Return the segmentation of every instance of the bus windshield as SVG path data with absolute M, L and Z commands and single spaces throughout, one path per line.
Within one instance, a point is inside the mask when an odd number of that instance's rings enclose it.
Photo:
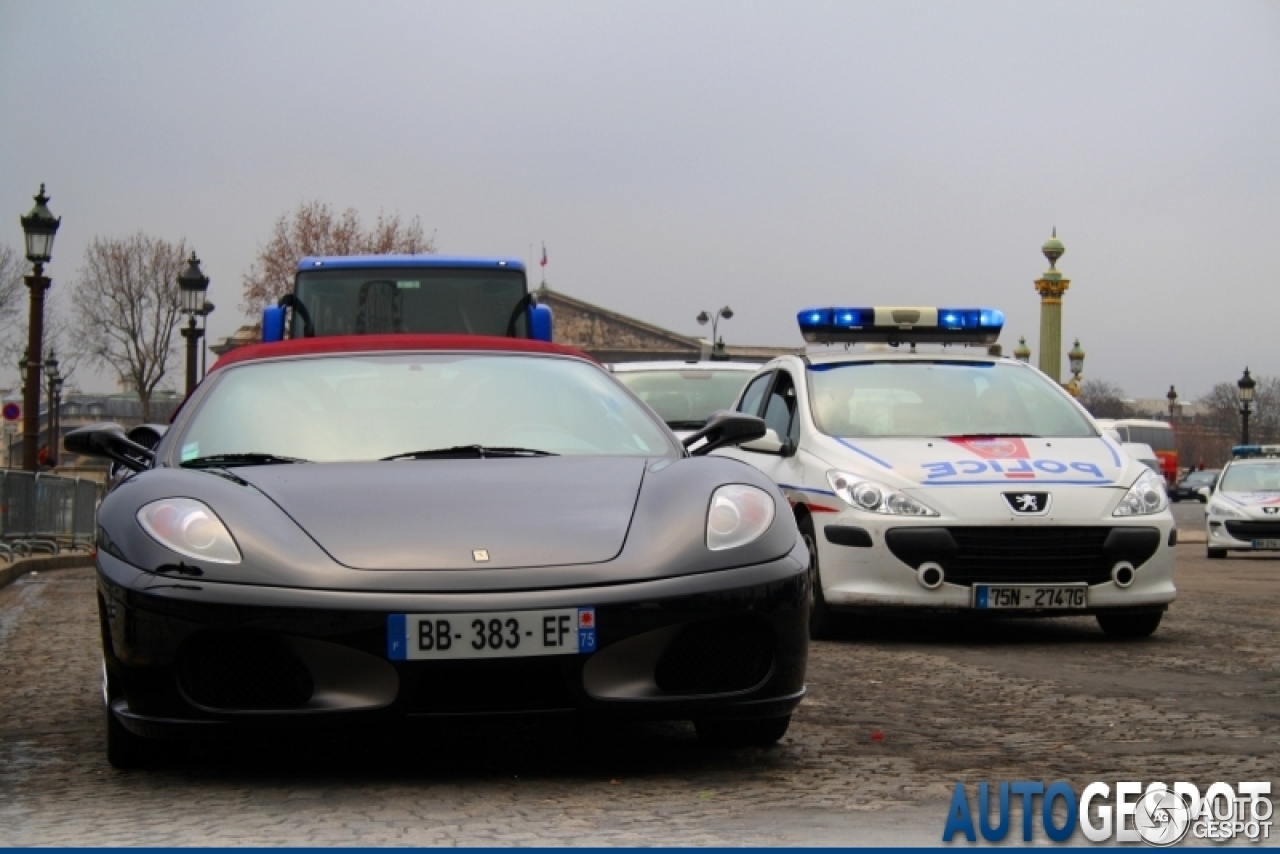
M 527 287 L 523 271 L 438 268 L 384 268 L 380 269 L 341 269 L 300 271 L 297 276 L 295 298 L 302 308 L 292 312 L 291 337 L 394 333 L 461 334 L 527 337 L 528 318 L 524 309 Z

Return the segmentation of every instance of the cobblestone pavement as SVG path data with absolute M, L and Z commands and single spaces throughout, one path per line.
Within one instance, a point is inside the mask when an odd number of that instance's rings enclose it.
M 1108 640 L 1089 619 L 986 623 L 950 620 L 857 624 L 840 640 L 813 645 L 808 695 L 787 736 L 775 749 L 714 750 L 701 746 L 686 724 L 601 728 L 563 723 L 466 724 L 429 731 L 398 729 L 283 743 L 264 740 L 199 747 L 185 763 L 133 772 L 111 770 L 104 757 L 92 570 L 80 569 L 29 575 L 0 591 L 0 844 L 306 845 L 938 844 L 955 782 L 1065 779 L 1078 791 L 1094 780 L 1228 781 L 1275 780 L 1280 763 L 1280 560 L 1251 556 L 1208 562 L 1199 544 L 1179 547 L 1179 598 L 1153 640 L 1124 643 Z

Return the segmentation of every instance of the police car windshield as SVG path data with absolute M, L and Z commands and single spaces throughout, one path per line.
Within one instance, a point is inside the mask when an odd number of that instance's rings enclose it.
M 429 354 L 337 355 L 303 359 L 243 363 L 215 373 L 213 386 L 201 401 L 177 445 L 181 461 L 222 455 L 261 454 L 300 458 L 316 463 L 371 460 L 467 446 L 520 450 L 524 456 L 540 458 L 535 452 L 558 455 L 675 456 L 680 451 L 661 424 L 598 368 L 575 360 L 523 355 Z M 412 464 L 431 465 L 428 457 Z
M 674 367 L 669 369 L 618 372 L 615 376 L 671 426 L 676 429 L 691 429 L 702 426 L 710 415 L 717 410 L 732 409 L 738 396 L 753 372 L 743 371 Z
M 473 334 L 526 337 L 527 312 L 519 311 L 526 293 L 525 274 L 518 270 L 431 268 L 393 268 L 376 270 L 344 269 L 302 271 L 298 274 L 295 295 L 311 319 L 315 336 L 382 333 Z M 304 337 L 303 312 L 293 311 L 292 337 Z
M 1086 438 L 1098 435 L 1086 417 L 1040 374 L 1017 365 L 1003 363 L 890 360 L 813 365 L 809 368 L 811 405 L 817 427 L 830 436 L 856 438 L 956 437 L 961 436 L 1015 436 L 1069 438 Z
M 1261 492 L 1280 491 L 1280 459 L 1272 460 L 1237 463 L 1228 467 L 1224 473 L 1218 488 L 1224 492 Z

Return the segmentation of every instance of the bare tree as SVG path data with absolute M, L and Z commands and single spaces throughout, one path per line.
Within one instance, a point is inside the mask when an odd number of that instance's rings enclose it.
M 22 310 L 25 295 L 24 278 L 27 271 L 25 257 L 8 245 L 0 244 L 0 354 L 6 373 L 10 369 L 17 371 L 17 361 L 25 350 L 26 342 L 26 332 L 25 315 Z
M 139 393 L 143 422 L 150 420 L 150 400 L 165 375 L 174 354 L 173 336 L 179 320 L 180 306 L 176 279 L 183 269 L 187 250 L 184 240 L 173 243 L 140 233 L 125 239 L 95 238 L 85 252 L 84 263 L 76 281 L 77 303 L 73 326 L 87 356 L 111 366 L 123 384 Z
M 1117 385 L 1102 379 L 1089 379 L 1081 383 L 1078 401 L 1096 418 L 1124 418 L 1130 415 L 1129 407 L 1123 402 L 1124 391 Z
M 259 251 L 252 267 L 244 276 L 244 303 L 239 307 L 252 316 L 258 315 L 263 308 L 291 290 L 298 260 L 309 255 L 384 254 L 392 253 L 427 254 L 436 252 L 434 242 L 425 236 L 418 217 L 405 224 L 398 214 L 387 216 L 380 214 L 372 229 L 362 229 L 358 212 L 350 206 L 339 215 L 327 204 L 317 201 L 300 204 L 292 215 L 283 215 L 276 221 L 271 238 Z

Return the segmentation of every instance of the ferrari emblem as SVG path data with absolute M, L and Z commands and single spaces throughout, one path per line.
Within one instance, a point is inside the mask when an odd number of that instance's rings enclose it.
M 476 550 L 473 550 L 473 557 L 476 562 L 488 562 L 490 559 L 488 551 L 484 549 L 480 549 Z

